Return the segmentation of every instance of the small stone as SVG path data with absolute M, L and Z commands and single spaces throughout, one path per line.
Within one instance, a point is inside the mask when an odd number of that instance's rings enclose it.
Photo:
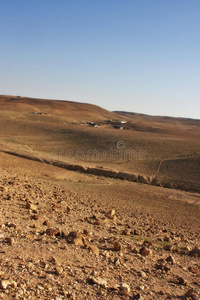
M 138 290 L 144 290 L 146 288 L 142 285 L 140 286 L 138 286 Z
M 59 266 L 57 266 L 55 270 L 56 275 L 61 275 L 63 272 L 63 268 Z
M 156 263 L 155 268 L 158 270 L 162 270 L 162 271 L 167 273 L 171 270 L 170 269 L 168 265 L 166 265 L 166 261 L 164 259 L 160 259 L 159 261 L 158 259 L 157 265 Z
M 131 298 L 131 300 L 142 300 L 143 298 L 140 293 L 134 292 Z
M 149 241 L 144 241 L 143 244 L 144 247 L 148 248 L 152 246 L 152 243 Z
M 120 244 L 117 240 L 115 243 L 114 241 L 113 249 L 116 251 L 121 251 L 122 249 L 122 247 L 121 242 Z
M 95 253 L 93 254 L 98 255 L 99 253 L 99 248 L 98 247 L 94 245 L 90 245 L 88 248 L 90 252 Z
M 130 229 L 126 229 L 121 233 L 124 235 L 130 235 L 131 234 L 131 230 Z
M 51 236 L 60 236 L 60 233 L 58 229 L 51 227 L 46 230 L 46 234 L 50 235 Z
M 143 278 L 146 278 L 147 276 L 147 274 L 143 271 L 139 271 L 138 274 L 140 276 Z
M 186 282 L 184 278 L 180 277 L 178 277 L 178 283 L 182 285 L 186 285 Z
M 0 288 L 6 290 L 8 286 L 10 286 L 14 288 L 18 287 L 17 286 L 17 284 L 14 280 L 10 279 L 12 280 L 1 280 L 0 283 Z
M 139 252 L 141 255 L 146 256 L 150 255 L 151 253 L 150 249 L 146 248 L 147 247 L 142 247 Z
M 115 215 L 115 210 L 113 209 L 108 212 L 108 216 L 109 218 L 113 218 Z
M 45 220 L 43 223 L 44 226 L 50 226 L 50 225 L 49 221 Z
M 100 277 L 92 277 L 88 278 L 88 283 L 92 284 L 96 284 L 104 288 L 107 288 L 107 281 L 104 279 Z
M 8 281 L 10 280 L 1 280 L 0 283 L 0 288 L 6 290 L 10 282 Z
M 120 292 L 125 293 L 129 293 L 130 292 L 130 288 L 128 284 L 124 283 L 122 283 L 118 286 L 118 290 L 119 288 Z
M 39 219 L 39 215 L 35 214 L 37 215 L 32 215 L 31 218 L 33 220 L 38 220 Z
M 83 246 L 84 245 L 83 240 L 83 239 L 79 237 L 75 237 L 77 238 L 74 238 L 73 243 L 74 244 L 77 246 Z
M 32 210 L 36 211 L 37 210 L 37 206 L 29 202 L 26 202 L 26 208 Z
M 83 235 L 78 231 L 73 231 L 71 232 L 65 237 L 67 242 L 70 243 L 74 243 L 74 240 L 77 238 L 82 239 L 83 237 Z M 79 243 L 78 241 L 77 239 L 77 243 Z M 83 246 L 83 241 L 82 244 Z
M 14 243 L 14 239 L 10 237 L 9 237 L 5 239 L 5 242 L 12 246 Z

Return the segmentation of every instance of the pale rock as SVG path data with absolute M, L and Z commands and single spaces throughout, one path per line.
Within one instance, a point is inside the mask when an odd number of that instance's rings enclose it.
M 122 292 L 129 293 L 130 291 L 130 286 L 129 285 L 125 283 L 120 283 L 122 284 L 118 285 L 118 289 Z
M 26 202 L 26 208 L 31 210 L 35 210 L 36 211 L 37 210 L 37 206 L 29 202 Z
M 8 286 L 10 286 L 14 288 L 17 288 L 17 284 L 14 280 L 10 279 L 12 280 L 1 280 L 0 283 L 0 288 L 6 290 Z
M 73 243 L 81 244 L 81 243 L 80 239 L 81 241 L 83 237 L 83 235 L 78 231 L 73 231 L 69 233 L 66 237 L 66 241 L 69 243 Z M 74 242 L 75 238 L 77 240 Z M 83 241 L 82 240 L 82 245 L 83 245 Z
M 115 214 L 115 210 L 113 209 L 109 211 L 108 214 L 109 219 L 110 218 L 114 218 Z
M 74 238 L 73 243 L 74 244 L 77 246 L 83 246 L 84 245 L 83 240 L 83 239 L 79 237 L 75 237 L 77 238 Z
M 107 281 L 104 279 L 100 277 L 90 277 L 89 279 L 88 277 L 88 282 L 91 284 L 96 284 L 104 288 L 107 288 Z
M 88 248 L 88 250 L 96 255 L 100 254 L 99 253 L 99 248 L 97 246 L 93 245 L 89 245 Z

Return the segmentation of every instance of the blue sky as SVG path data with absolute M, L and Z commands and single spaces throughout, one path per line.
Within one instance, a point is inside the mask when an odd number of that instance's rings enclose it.
M 164 115 L 200 118 L 200 0 L 67 0 L 0 0 L 0 94 L 7 94 L 56 99 L 63 99 L 96 104 L 111 110 L 123 110 L 158 115 Z

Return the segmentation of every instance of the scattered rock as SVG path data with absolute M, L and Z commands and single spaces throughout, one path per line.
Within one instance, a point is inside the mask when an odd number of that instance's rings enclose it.
M 118 288 L 118 289 L 121 295 L 126 295 L 130 292 L 130 288 L 128 284 L 124 283 L 122 283 L 116 287 Z
M 131 300 L 143 300 L 143 298 L 141 294 L 137 292 L 134 292 L 131 298 Z
M 17 287 L 17 283 L 13 280 L 12 279 L 10 280 L 1 280 L 0 283 L 0 288 L 4 290 L 5 290 L 9 287 L 8 286 L 14 287 L 12 288 L 16 288 Z
M 151 254 L 151 250 L 146 247 L 142 247 L 139 251 L 140 254 L 144 256 L 147 256 Z
M 124 235 L 130 235 L 131 234 L 131 230 L 130 229 L 126 229 L 121 233 Z
M 178 277 L 178 284 L 182 285 L 186 285 L 187 283 L 185 279 L 181 277 Z
M 43 223 L 44 226 L 48 226 L 49 228 L 50 224 L 49 221 L 45 220 Z
M 57 275 L 61 275 L 63 272 L 63 268 L 59 266 L 58 265 L 55 269 L 56 276 Z
M 39 219 L 39 215 L 35 214 L 37 215 L 32 215 L 31 218 L 33 220 L 38 220 Z
M 10 284 L 9 280 L 1 280 L 0 283 L 0 288 L 6 290 L 9 284 Z
M 75 232 L 77 231 L 73 231 L 71 232 L 65 237 L 67 242 L 70 243 L 74 244 L 78 246 L 83 246 L 85 244 L 85 240 L 83 236 L 84 235 L 79 232 L 80 231 Z
M 26 208 L 34 211 L 37 211 L 37 206 L 33 204 L 30 202 L 26 202 Z
M 77 246 L 83 246 L 84 245 L 83 238 L 77 237 L 73 239 L 73 244 Z
M 163 259 L 159 259 L 155 266 L 156 269 L 159 270 L 163 271 L 167 273 L 170 271 L 170 267 L 167 265 L 165 260 Z
M 143 278 L 146 278 L 147 276 L 147 274 L 143 271 L 139 271 L 138 274 L 140 276 Z
M 121 251 L 122 250 L 122 246 L 120 242 L 116 241 L 115 240 L 113 247 L 114 250 L 117 251 Z
M 5 239 L 5 242 L 12 246 L 14 243 L 14 238 L 10 237 L 9 237 Z
M 60 231 L 58 229 L 51 227 L 46 230 L 46 234 L 47 234 L 51 236 L 60 236 Z
M 152 246 L 152 243 L 149 241 L 144 241 L 143 244 L 144 247 L 148 248 Z
M 108 217 L 113 219 L 115 215 L 115 210 L 113 209 L 108 212 Z
M 88 250 L 96 255 L 100 254 L 99 253 L 99 248 L 97 246 L 93 245 L 89 245 L 88 248 Z
M 104 288 L 107 288 L 107 281 L 104 279 L 100 277 L 89 277 L 87 281 L 88 281 L 89 284 L 96 284 Z

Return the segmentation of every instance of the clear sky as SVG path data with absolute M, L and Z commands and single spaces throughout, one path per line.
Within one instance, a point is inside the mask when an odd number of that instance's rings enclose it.
M 7 94 L 56 99 L 61 99 L 91 103 L 99 105 L 110 110 L 123 110 L 158 115 L 164 115 L 190 117 L 200 119 L 200 0 L 195 0 L 0 0 L 0 94 Z

